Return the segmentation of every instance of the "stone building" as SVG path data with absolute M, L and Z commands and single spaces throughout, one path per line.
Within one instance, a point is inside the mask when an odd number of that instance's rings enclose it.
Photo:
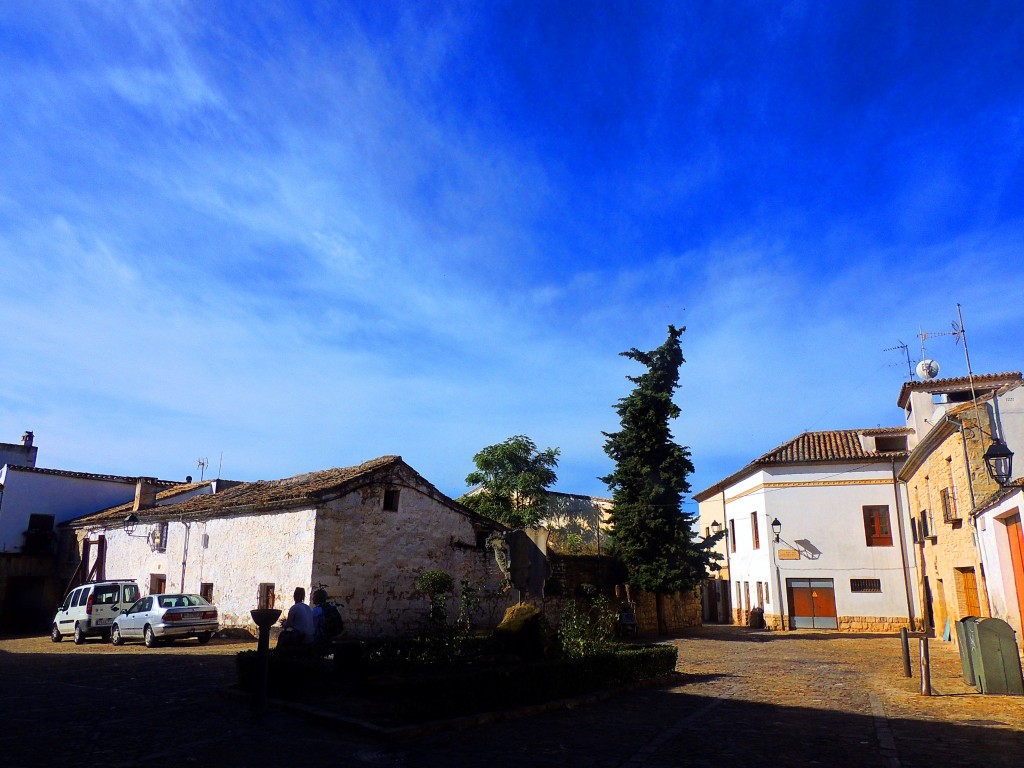
M 706 584 L 705 596 L 712 604 L 718 621 L 746 623 L 752 608 L 762 608 L 768 627 L 837 629 L 855 631 L 891 631 L 915 622 L 918 603 L 909 574 L 914 567 L 912 544 L 905 528 L 904 497 L 896 475 L 907 456 L 908 428 L 893 428 L 807 432 L 781 445 L 694 496 L 700 506 L 700 528 L 707 537 L 723 527 L 727 534 L 719 546 L 724 571 Z M 777 543 L 771 525 L 781 526 Z M 712 607 L 705 604 L 705 619 Z
M 1013 509 L 1004 505 L 991 509 L 990 537 L 980 530 L 979 502 L 1003 497 L 1000 486 L 989 472 L 983 456 L 995 437 L 1019 444 L 1023 425 L 1011 403 L 1021 390 L 1021 373 L 1007 373 L 909 382 L 902 387 L 897 403 L 905 410 L 908 425 L 913 428 L 913 450 L 898 476 L 908 490 L 912 535 L 921 565 L 918 587 L 928 618 L 938 637 L 958 641 L 954 623 L 965 616 L 987 617 L 993 615 L 990 592 L 998 592 L 1001 617 L 1021 622 L 1019 612 L 1005 600 L 1004 582 L 1014 585 L 1013 565 L 1008 556 L 1000 563 L 999 553 L 1012 541 L 1005 521 L 1014 515 Z M 988 559 L 993 562 L 986 568 L 983 538 L 991 538 Z M 997 579 L 989 584 L 993 572 Z
M 610 514 L 612 506 L 611 499 L 591 496 L 550 491 L 547 495 L 547 512 L 540 524 L 550 531 L 549 546 L 562 553 L 598 555 L 607 550 L 610 536 Z
M 353 467 L 329 469 L 280 480 L 242 483 L 216 493 L 165 506 L 141 506 L 135 513 L 139 527 L 130 533 L 124 525 L 125 509 L 120 507 L 79 518 L 69 524 L 87 558 L 104 557 L 102 569 L 108 577 L 135 578 L 144 593 L 183 591 L 207 595 L 220 607 L 222 625 L 253 627 L 248 611 L 261 605 L 288 609 L 295 587 L 303 587 L 308 595 L 320 585 L 342 605 L 347 637 L 406 636 L 423 629 L 427 614 L 425 597 L 415 592 L 414 579 L 425 570 L 440 569 L 449 573 L 458 585 L 464 579 L 481 590 L 480 624 L 496 624 L 514 597 L 502 589 L 503 579 L 492 552 L 486 548 L 487 536 L 503 527 L 483 518 L 441 493 L 398 456 L 384 456 Z M 82 570 L 97 570 L 88 560 Z

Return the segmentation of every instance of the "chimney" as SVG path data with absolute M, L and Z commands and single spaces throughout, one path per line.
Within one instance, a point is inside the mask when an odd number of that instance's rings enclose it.
M 23 446 L 27 447 L 31 447 L 33 445 L 34 435 L 33 431 L 26 431 L 22 437 L 22 442 Z
M 139 477 L 137 480 L 135 497 L 132 509 L 133 512 L 151 508 L 156 506 L 156 478 L 148 477 Z

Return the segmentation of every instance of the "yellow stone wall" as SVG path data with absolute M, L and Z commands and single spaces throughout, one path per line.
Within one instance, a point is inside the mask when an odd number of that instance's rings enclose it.
M 954 431 L 933 451 L 907 482 L 911 516 L 920 529 L 921 512 L 930 510 L 929 537 L 918 544 L 923 574 L 927 576 L 931 592 L 936 634 L 942 637 L 947 619 L 950 623 L 952 640 L 956 643 L 956 633 L 952 623 L 965 616 L 968 603 L 963 588 L 963 576 L 956 570 L 973 568 L 977 589 L 976 599 L 982 616 L 989 616 L 990 612 L 979 553 L 975 541 L 975 526 L 971 518 L 973 486 L 973 499 L 983 499 L 998 488 L 988 474 L 982 457 L 988 441 L 982 436 L 990 433 L 986 409 L 981 405 L 980 412 L 983 433 L 978 428 L 974 409 L 959 414 L 959 419 L 964 422 L 964 432 Z M 955 505 L 956 518 L 949 522 L 944 520 L 941 493 L 944 488 L 948 490 Z

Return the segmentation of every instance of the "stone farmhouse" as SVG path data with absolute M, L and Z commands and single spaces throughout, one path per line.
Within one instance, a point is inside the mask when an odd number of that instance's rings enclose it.
M 503 589 L 504 578 L 487 543 L 488 536 L 505 528 L 481 517 L 440 492 L 398 456 L 384 456 L 353 467 L 329 469 L 278 480 L 240 483 L 214 493 L 164 505 L 143 498 L 132 507 L 137 529 L 125 525 L 127 507 L 118 506 L 68 522 L 84 558 L 79 572 L 136 579 L 144 593 L 184 591 L 203 594 L 218 605 L 223 625 L 253 628 L 249 612 L 255 607 L 289 608 L 295 587 L 303 587 L 308 594 L 320 585 L 342 606 L 347 636 L 354 638 L 411 635 L 423 629 L 427 614 L 425 597 L 415 592 L 414 579 L 425 570 L 443 569 L 457 582 L 468 581 L 481 590 L 480 623 L 496 625 L 513 596 Z
M 705 585 L 705 621 L 746 623 L 753 607 L 762 609 L 768 627 L 888 631 L 913 622 L 918 609 L 909 574 L 914 566 L 912 544 L 903 524 L 903 492 L 895 477 L 907 455 L 907 428 L 872 429 L 807 432 L 793 438 L 694 496 L 700 506 L 700 525 L 707 537 L 723 527 L 727 534 L 719 546 L 723 570 Z M 781 528 L 778 543 L 772 531 L 773 524 Z

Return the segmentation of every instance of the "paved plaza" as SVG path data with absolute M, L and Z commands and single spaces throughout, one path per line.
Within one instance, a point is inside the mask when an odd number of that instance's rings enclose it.
M 981 696 L 962 682 L 957 652 L 947 644 L 932 642 L 934 697 L 920 697 L 918 680 L 903 677 L 898 638 L 809 632 L 765 633 L 734 627 L 703 627 L 671 641 L 679 647 L 682 685 L 642 690 L 462 730 L 441 729 L 403 740 L 384 740 L 275 705 L 261 716 L 251 715 L 245 700 L 226 692 L 234 680 L 234 654 L 255 644 L 215 640 L 205 648 L 189 643 L 151 650 L 137 645 L 50 643 L 47 638 L 0 639 L 0 752 L 4 766 L 159 765 L 503 767 L 592 766 L 660 768 L 667 766 L 981 766 L 999 768 L 1024 766 L 1024 697 Z

